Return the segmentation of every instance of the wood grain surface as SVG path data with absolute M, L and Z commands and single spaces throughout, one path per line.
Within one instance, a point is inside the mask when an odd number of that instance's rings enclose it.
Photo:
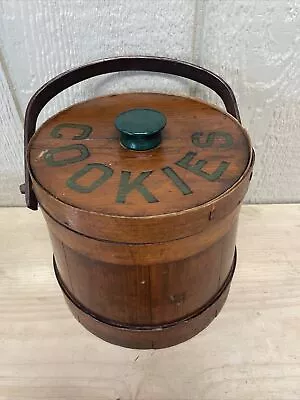
M 34 180 L 58 200 L 81 209 L 99 213 L 132 217 L 153 216 L 186 210 L 203 204 L 221 195 L 231 188 L 246 173 L 251 157 L 251 146 L 248 134 L 235 119 L 206 104 L 191 98 L 151 93 L 127 94 L 101 97 L 73 106 L 50 119 L 36 132 L 30 143 L 28 157 Z M 148 108 L 157 110 L 165 115 L 167 123 L 162 132 L 162 141 L 159 147 L 146 151 L 131 151 L 120 146 L 120 134 L 115 126 L 115 119 L 122 112 L 137 108 Z M 167 167 L 172 170 L 182 182 L 179 187 L 162 170 Z M 141 178 L 143 174 L 148 174 L 141 182 L 140 186 L 133 184 Z M 183 192 L 182 185 L 188 185 L 188 192 Z M 127 172 L 130 178 L 124 179 Z M 88 128 L 88 134 L 83 133 Z M 81 176 L 75 177 L 82 172 Z
M 193 44 L 192 43 L 196 0 L 170 0 L 166 1 L 152 0 L 130 1 L 126 0 L 112 1 L 108 0 L 90 1 L 88 7 L 85 0 L 37 0 L 33 1 L 21 0 L 0 0 L 0 55 L 5 63 L 12 84 L 10 89 L 15 99 L 15 103 L 4 111 L 8 114 L 14 111 L 16 105 L 24 116 L 27 103 L 36 90 L 48 80 L 65 70 L 96 59 L 126 55 L 148 55 L 165 56 L 192 61 Z M 135 73 L 130 72 L 91 79 L 70 88 L 50 102 L 41 116 L 42 121 L 71 104 L 104 94 L 132 91 L 160 91 L 172 93 L 188 94 L 191 82 L 163 74 Z M 0 205 L 24 205 L 24 199 L 18 192 L 22 170 L 22 129 L 16 131 L 10 126 L 2 130 L 1 135 L 5 132 L 10 139 L 8 146 L 14 146 L 17 139 L 18 157 L 9 156 L 10 186 L 6 183 L 0 193 Z M 6 152 L 0 147 L 0 160 L 6 160 Z M 18 175 L 13 167 L 16 162 L 18 169 Z M 5 96 L 0 84 L 0 95 Z
M 73 106 L 59 113 L 44 123 L 33 136 L 26 153 L 35 192 L 48 226 L 53 246 L 56 277 L 77 320 L 98 336 L 112 343 L 132 348 L 149 349 L 165 348 L 187 340 L 205 328 L 218 314 L 226 300 L 236 264 L 235 240 L 238 215 L 242 198 L 239 193 L 250 182 L 254 158 L 250 140 L 246 132 L 234 118 L 218 109 L 193 98 L 155 93 L 131 93 L 99 97 Z M 144 151 L 134 151 L 122 146 L 116 120 L 124 111 L 155 109 L 164 116 L 166 123 L 161 132 L 162 140 L 158 146 Z M 152 118 L 143 116 L 143 124 L 151 128 Z M 47 207 L 48 203 L 57 204 L 57 209 L 51 213 Z M 233 209 L 230 213 L 222 204 L 228 201 Z M 137 123 L 131 115 L 130 124 Z M 136 130 L 135 140 L 142 128 Z M 215 219 L 221 211 L 223 217 Z M 93 227 L 85 230 L 86 225 Z
M 12 84 L 10 89 L 16 104 L 5 106 L 5 120 L 16 107 L 24 112 L 30 97 L 47 80 L 67 69 L 95 59 L 120 55 L 142 54 L 172 57 L 196 63 L 212 70 L 224 77 L 232 87 L 237 97 L 243 123 L 250 133 L 257 152 L 257 170 L 246 199 L 251 202 L 298 202 L 300 198 L 300 176 L 298 172 L 298 161 L 300 149 L 299 133 L 300 55 L 299 47 L 300 31 L 300 0 L 278 1 L 280 0 L 151 0 L 90 1 L 88 8 L 85 0 L 34 0 L 1 0 L 0 5 L 0 34 L 1 54 Z M 92 79 L 67 90 L 50 103 L 40 119 L 42 120 L 69 105 L 98 95 L 141 90 L 195 95 L 216 102 L 217 98 L 184 80 L 171 76 L 143 73 L 123 73 Z M 24 200 L 17 191 L 22 171 L 22 153 L 21 132 L 11 124 L 3 127 L 1 134 L 7 136 L 6 146 L 0 149 L 1 164 L 7 161 L 10 177 L 5 180 L 0 195 L 1 205 L 24 205 Z M 7 158 L 7 148 L 17 145 L 18 149 L 16 158 L 11 152 Z M 6 96 L 6 89 L 0 87 L 1 96 Z
M 254 203 L 300 202 L 300 176 L 298 172 L 298 163 L 300 148 L 299 134 L 300 124 L 298 116 L 300 105 L 300 4 L 299 0 L 280 1 L 274 0 L 202 0 L 203 8 L 199 7 L 199 14 L 196 18 L 197 30 L 195 48 L 195 59 L 197 63 L 220 74 L 231 86 L 236 95 L 240 108 L 243 125 L 251 134 L 257 157 L 256 173 L 246 199 Z M 219 100 L 213 93 L 199 87 L 195 92 L 207 101 L 220 104 Z
M 104 342 L 89 333 L 75 321 L 66 306 L 53 274 L 51 263 L 51 246 L 44 220 L 39 212 L 33 212 L 23 209 L 0 209 L 1 236 L 0 287 L 0 307 L 1 311 L 0 328 L 0 400 L 16 399 L 21 400 L 37 399 L 146 400 L 300 400 L 300 343 L 299 339 L 300 313 L 300 253 L 299 244 L 300 224 L 300 205 L 242 206 L 238 236 L 238 265 L 227 302 L 221 313 L 207 329 L 193 339 L 169 349 L 143 351 L 124 349 Z
M 0 205 L 8 205 L 17 203 L 22 204 L 23 200 L 23 196 L 18 191 L 18 183 L 23 180 L 23 149 L 22 121 L 15 105 L 13 97 L 10 91 L 10 83 L 7 77 L 6 71 L 1 61 L 1 52 L 0 54 L 0 168 L 1 172 L 0 177 L 0 186 L 1 190 L 0 199 Z

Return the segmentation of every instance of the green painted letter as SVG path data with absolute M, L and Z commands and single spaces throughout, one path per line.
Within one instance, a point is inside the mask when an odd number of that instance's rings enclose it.
M 197 153 L 192 152 L 188 152 L 182 159 L 176 162 L 177 165 L 193 173 L 198 176 L 200 176 L 208 180 L 209 181 L 214 181 L 221 177 L 228 167 L 230 163 L 229 163 L 225 161 L 221 161 L 218 167 L 214 172 L 210 173 L 206 172 L 202 170 L 205 165 L 207 164 L 207 160 L 199 160 L 193 165 L 190 164 L 193 159 L 197 154 Z
M 92 127 L 87 125 L 71 123 L 63 123 L 55 126 L 50 133 L 50 137 L 51 136 L 55 138 L 59 138 L 63 137 L 61 131 L 65 128 L 71 128 L 78 129 L 80 133 L 72 138 L 72 140 L 76 140 L 87 139 L 90 135 L 92 132 Z
M 217 143 L 217 147 L 222 148 L 228 148 L 232 146 L 233 145 L 233 141 L 232 137 L 229 133 L 220 131 L 221 132 L 210 132 L 207 136 L 206 141 L 202 142 L 201 143 L 201 139 L 205 134 L 201 132 L 196 132 L 192 134 L 192 143 L 196 146 L 201 148 L 205 148 L 212 147 L 215 141 L 215 139 L 221 138 L 222 140 L 223 138 L 222 143 Z
M 78 192 L 83 193 L 89 193 L 93 191 L 100 186 L 110 178 L 113 174 L 113 169 L 103 164 L 99 163 L 92 163 L 88 164 L 81 169 L 75 173 L 68 179 L 66 183 L 68 187 Z M 101 176 L 97 179 L 93 181 L 90 185 L 86 186 L 81 185 L 77 183 L 78 179 L 79 179 L 86 175 L 90 171 L 94 169 L 101 171 Z
M 143 181 L 154 171 L 145 171 L 141 172 L 137 178 L 130 182 L 131 175 L 131 171 L 121 171 L 120 183 L 118 193 L 116 199 L 116 203 L 125 203 L 127 195 L 133 190 L 136 190 L 150 203 L 158 202 L 159 200 L 153 196 L 151 192 L 144 186 Z
M 90 153 L 87 147 L 81 144 L 73 144 L 75 145 L 70 145 L 59 147 L 54 148 L 46 151 L 44 155 L 44 159 L 48 166 L 57 167 L 75 163 L 83 160 L 89 157 Z M 73 156 L 69 158 L 65 158 L 56 160 L 54 157 L 57 154 L 66 152 L 71 151 L 75 151 L 73 150 L 79 151 L 79 155 Z
M 170 179 L 181 192 L 182 194 L 186 195 L 191 194 L 193 193 L 189 186 L 182 180 L 172 168 L 167 166 L 167 167 L 162 168 L 162 170 L 166 176 L 168 176 Z

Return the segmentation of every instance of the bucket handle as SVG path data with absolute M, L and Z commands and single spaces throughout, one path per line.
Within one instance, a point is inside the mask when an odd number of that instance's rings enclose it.
M 27 207 L 33 210 L 37 210 L 38 203 L 32 187 L 32 183 L 27 162 L 27 150 L 29 142 L 35 132 L 37 119 L 40 112 L 49 101 L 58 94 L 73 85 L 89 78 L 109 73 L 125 71 L 146 71 L 164 73 L 183 77 L 197 82 L 211 89 L 220 96 L 226 108 L 227 112 L 240 122 L 241 122 L 238 108 L 234 94 L 228 84 L 219 76 L 208 70 L 193 64 L 162 57 L 150 57 L 123 57 L 111 58 L 93 62 L 67 71 L 55 77 L 46 83 L 34 94 L 30 100 L 26 110 L 24 128 L 25 178 L 25 183 L 20 186 L 21 193 L 25 195 Z

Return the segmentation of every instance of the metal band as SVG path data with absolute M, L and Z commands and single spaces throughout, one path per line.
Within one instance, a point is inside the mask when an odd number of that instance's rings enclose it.
M 36 129 L 36 124 L 38 116 L 45 105 L 54 97 L 61 92 L 73 85 L 89 78 L 105 74 L 123 71 L 146 71 L 170 74 L 186 78 L 202 84 L 217 93 L 223 101 L 227 111 L 229 113 L 241 123 L 238 107 L 233 92 L 227 83 L 217 75 L 210 71 L 196 65 L 166 58 L 158 57 L 119 57 L 117 58 L 105 59 L 100 61 L 96 61 L 62 73 L 45 84 L 35 93 L 29 102 L 25 115 L 24 132 L 25 174 L 25 185 L 20 186 L 21 193 L 25 194 L 27 207 L 33 210 L 37 209 L 38 203 L 32 188 L 32 184 L 27 163 L 27 152 L 28 144 Z

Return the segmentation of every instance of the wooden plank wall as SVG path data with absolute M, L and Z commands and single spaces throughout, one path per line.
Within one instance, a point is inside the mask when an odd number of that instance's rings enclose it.
M 224 77 L 233 88 L 237 96 L 244 125 L 249 131 L 252 137 L 257 156 L 256 168 L 250 191 L 247 197 L 247 202 L 296 202 L 300 200 L 300 176 L 298 169 L 300 147 L 299 143 L 300 41 L 300 3 L 296 0 L 283 1 L 273 0 L 154 0 L 92 0 L 88 2 L 84 0 L 0 0 L 0 58 L 1 62 L 0 99 L 1 114 L 0 119 L 0 154 L 1 178 L 0 205 L 23 205 L 23 199 L 18 192 L 18 185 L 23 180 L 22 165 L 22 120 L 28 101 L 33 93 L 48 79 L 69 68 L 95 59 L 119 55 L 138 54 L 168 56 L 201 64 Z M 216 98 L 206 91 L 182 79 L 153 74 L 135 73 L 124 73 L 89 80 L 66 91 L 49 104 L 41 117 L 40 121 L 72 103 L 101 94 L 123 92 L 130 90 L 145 90 L 171 92 L 186 95 L 197 95 L 216 103 Z

